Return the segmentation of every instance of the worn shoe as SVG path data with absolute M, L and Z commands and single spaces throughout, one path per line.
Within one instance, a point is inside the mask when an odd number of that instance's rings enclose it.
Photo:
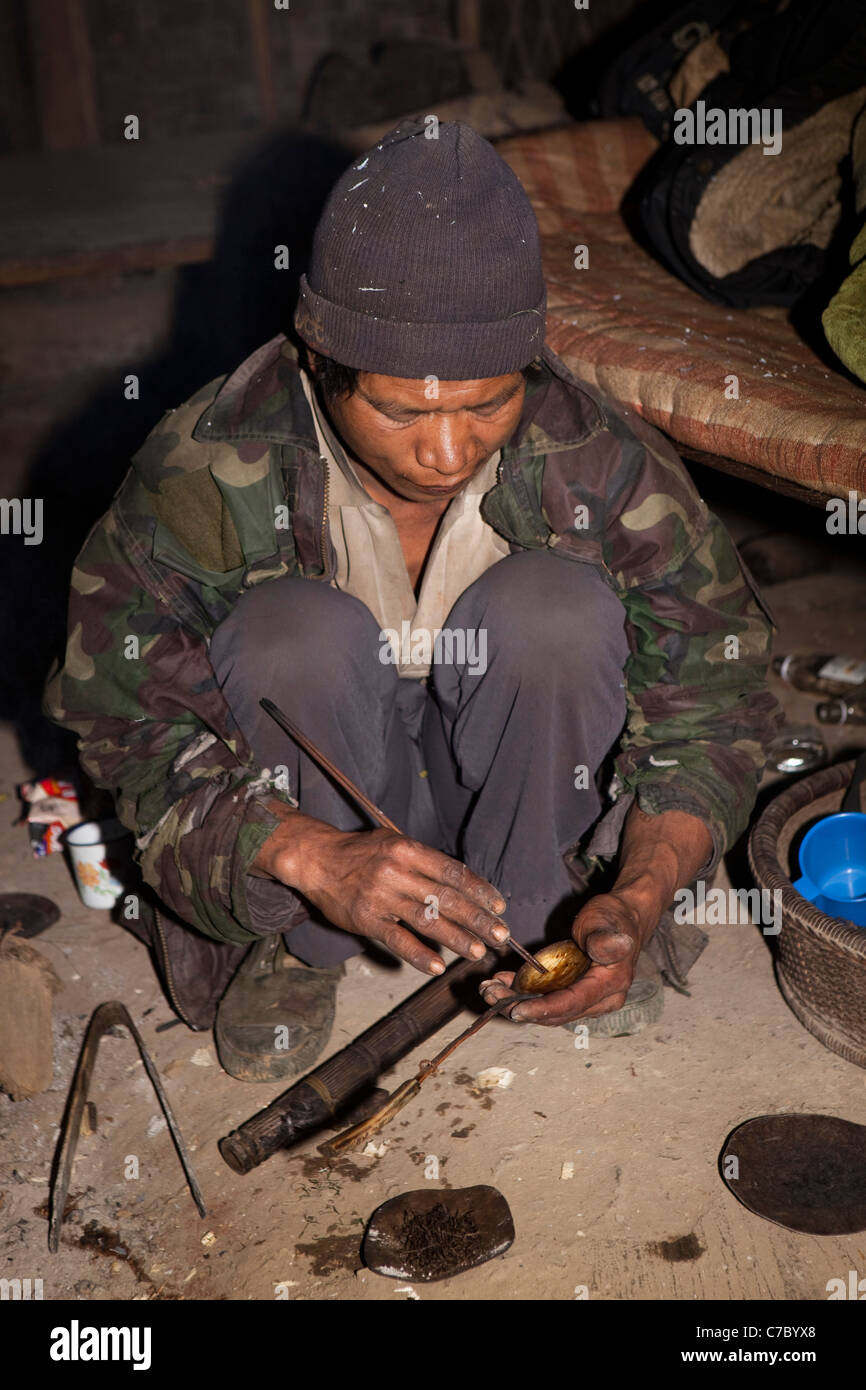
M 322 969 L 307 966 L 287 952 L 281 932 L 253 944 L 218 1005 L 214 1033 L 220 1063 L 229 1074 L 241 1080 L 265 1082 L 291 1080 L 313 1065 L 329 1042 L 335 1011 L 337 982 L 344 972 L 344 966 Z
M 587 1030 L 583 1036 L 606 1037 L 629 1036 L 660 1020 L 664 1006 L 664 992 L 662 975 L 655 963 L 646 951 L 642 951 L 637 961 L 634 978 L 623 1006 L 615 1012 L 594 1016 L 563 1025 L 569 1031 Z

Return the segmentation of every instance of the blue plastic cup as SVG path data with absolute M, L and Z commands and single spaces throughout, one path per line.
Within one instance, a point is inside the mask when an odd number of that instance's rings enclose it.
M 800 845 L 799 860 L 802 876 L 793 886 L 817 907 L 828 915 L 849 920 L 861 927 L 866 927 L 866 813 L 851 812 L 835 814 L 824 818 L 809 830 Z

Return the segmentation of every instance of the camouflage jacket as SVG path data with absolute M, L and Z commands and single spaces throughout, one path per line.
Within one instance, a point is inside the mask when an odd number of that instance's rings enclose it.
M 288 574 L 326 583 L 335 571 L 327 519 L 326 479 L 293 348 L 282 335 L 255 352 L 228 379 L 212 383 L 161 420 L 136 456 L 108 511 L 91 531 L 73 567 L 66 662 L 49 677 L 44 709 L 57 722 L 76 731 L 83 765 L 95 783 L 114 792 L 119 818 L 134 832 L 142 875 L 171 913 L 217 941 L 240 944 L 287 923 L 298 900 L 281 885 L 247 874 L 276 820 L 266 801 L 286 798 L 248 748 L 217 685 L 208 657 L 210 636 L 244 590 Z M 616 760 L 620 804 L 635 795 L 648 813 L 678 808 L 700 817 L 712 832 L 715 860 L 746 826 L 777 708 L 765 685 L 770 621 L 721 524 L 707 511 L 673 449 L 657 431 L 574 378 L 562 361 L 546 348 L 515 433 L 503 451 L 496 485 L 483 498 L 482 515 L 515 549 L 540 549 L 597 568 L 625 606 L 630 655 L 626 668 L 628 719 Z

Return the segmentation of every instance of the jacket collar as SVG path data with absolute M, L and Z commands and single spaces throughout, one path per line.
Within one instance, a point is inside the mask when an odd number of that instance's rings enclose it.
M 259 440 L 282 445 L 294 445 L 317 457 L 319 452 L 312 415 L 302 387 L 296 349 L 282 333 L 255 351 L 226 380 L 195 426 L 193 436 L 198 442 Z M 513 436 L 503 448 L 518 461 L 535 455 L 552 453 L 580 446 L 607 425 L 603 402 L 585 383 L 578 381 L 562 361 L 545 344 L 537 380 L 528 385 L 522 413 Z
M 193 438 L 200 442 L 260 440 L 281 445 L 295 445 L 318 457 L 318 448 L 312 415 L 303 391 L 295 349 L 281 333 L 250 355 L 223 383 L 214 399 L 199 419 L 193 431 Z

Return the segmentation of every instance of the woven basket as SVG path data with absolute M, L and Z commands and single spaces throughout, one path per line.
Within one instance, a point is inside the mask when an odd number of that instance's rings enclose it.
M 782 926 L 777 940 L 777 967 L 779 983 L 785 999 L 803 1025 L 829 1048 L 859 1066 L 866 1067 L 866 931 L 841 918 L 831 918 L 814 907 L 793 888 L 790 876 L 799 877 L 796 855 L 791 858 L 791 843 L 803 827 L 840 809 L 856 764 L 852 761 L 821 770 L 795 783 L 772 801 L 757 821 L 749 838 L 749 861 L 759 887 L 782 892 Z

